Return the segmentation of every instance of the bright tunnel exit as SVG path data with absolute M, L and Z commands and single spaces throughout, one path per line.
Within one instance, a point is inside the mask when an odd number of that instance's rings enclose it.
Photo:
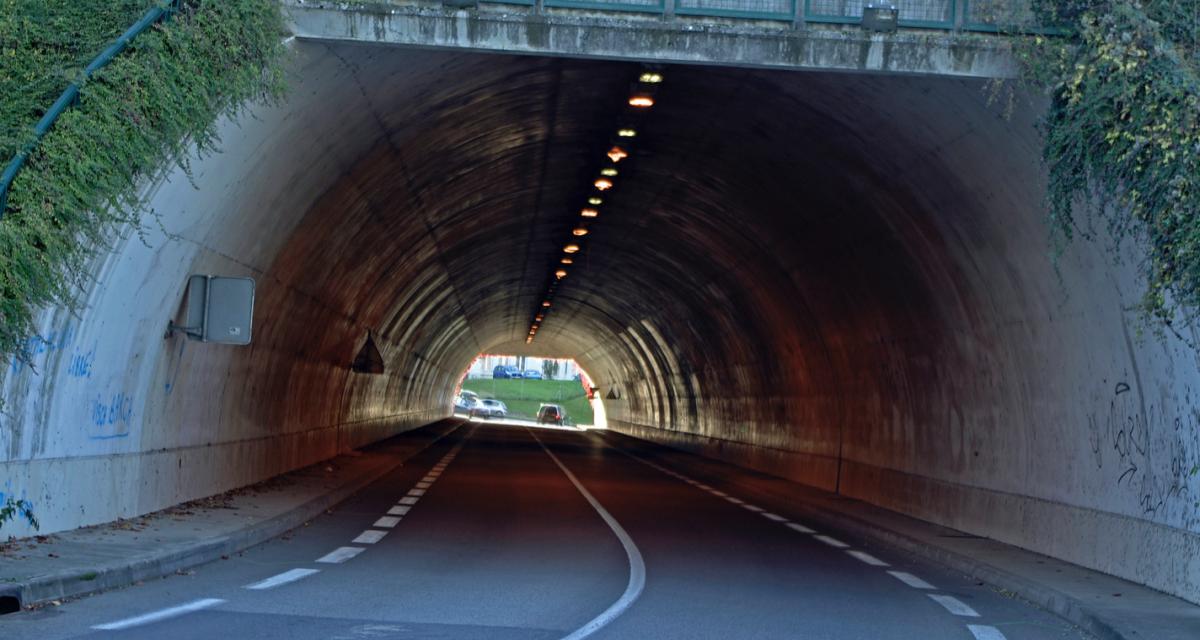
M 581 429 L 604 428 L 606 423 L 602 400 L 590 377 L 574 359 L 508 354 L 480 354 L 472 362 L 460 381 L 454 397 L 454 412 L 458 416 L 526 425 L 561 426 Z

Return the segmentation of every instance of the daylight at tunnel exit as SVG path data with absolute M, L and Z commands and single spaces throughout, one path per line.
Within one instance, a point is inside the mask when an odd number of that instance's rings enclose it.
M 796 640 L 1200 640 L 1200 0 L 0 0 L 0 640 L 132 639 Z

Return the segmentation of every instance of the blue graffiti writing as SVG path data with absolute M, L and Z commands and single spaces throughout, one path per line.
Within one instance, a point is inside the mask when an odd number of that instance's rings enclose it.
M 75 353 L 72 357 L 68 367 L 68 374 L 73 377 L 84 378 L 91 377 L 95 358 L 95 351 L 93 350 L 86 353 Z
M 103 398 L 99 397 L 92 401 L 91 418 L 94 426 L 99 428 L 99 432 L 91 435 L 91 439 L 109 439 L 125 437 L 129 435 L 129 425 L 133 412 L 133 399 L 123 393 L 118 393 L 110 397 L 107 401 Z

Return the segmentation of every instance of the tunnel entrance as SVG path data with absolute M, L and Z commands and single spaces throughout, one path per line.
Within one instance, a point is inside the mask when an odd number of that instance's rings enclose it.
M 600 402 L 589 377 L 573 359 L 517 355 L 479 354 L 465 373 L 455 399 L 455 414 L 469 417 L 586 428 L 597 426 L 594 405 Z

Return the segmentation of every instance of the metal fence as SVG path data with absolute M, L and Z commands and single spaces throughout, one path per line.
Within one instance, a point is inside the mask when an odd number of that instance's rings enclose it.
M 955 28 L 956 10 L 956 0 L 893 0 L 892 4 L 898 9 L 898 25 L 905 27 L 917 27 L 951 29 Z M 861 20 L 865 6 L 872 3 L 867 0 L 805 0 L 805 19 L 809 21 L 854 24 L 858 24 Z
M 796 0 L 675 0 L 675 13 L 682 15 L 707 15 L 727 17 L 737 17 L 755 19 L 794 20 L 796 14 Z
M 1059 31 L 1041 25 L 1031 7 L 1032 0 L 763 0 L 762 0 L 540 0 L 543 7 L 636 12 L 666 15 L 672 12 L 679 15 L 720 17 L 856 25 L 861 23 L 864 9 L 871 4 L 892 4 L 898 11 L 899 27 L 992 32 L 1007 30 L 1027 32 L 1054 33 Z M 484 2 L 538 6 L 538 0 L 480 0 Z

